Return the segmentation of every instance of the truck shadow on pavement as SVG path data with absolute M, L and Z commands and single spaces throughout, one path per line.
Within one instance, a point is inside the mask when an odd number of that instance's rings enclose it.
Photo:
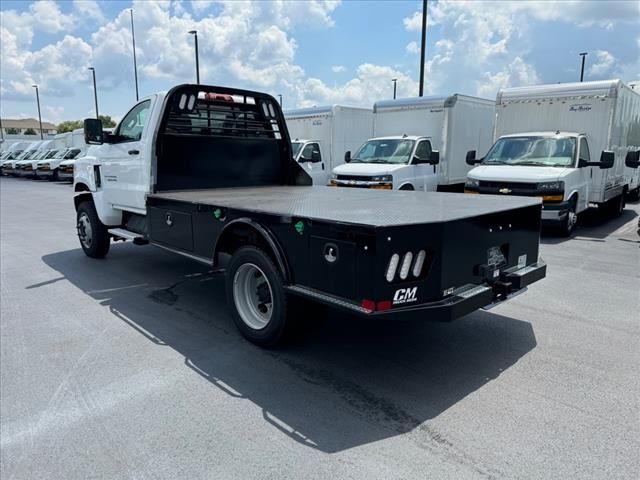
M 575 240 L 598 242 L 604 242 L 606 238 L 626 224 L 632 222 L 637 222 L 638 215 L 634 210 L 627 208 L 623 212 L 619 217 L 612 218 L 610 214 L 594 210 L 586 212 L 580 216 L 580 220 L 571 237 L 560 237 L 552 230 L 547 231 L 543 230 L 542 234 L 541 243 L 548 244 L 559 244 L 566 241 Z
M 152 248 L 117 244 L 105 260 L 89 259 L 78 249 L 50 254 L 43 257 L 44 262 L 102 305 L 108 306 L 115 320 L 124 322 L 159 348 L 171 348 L 184 356 L 184 365 L 236 401 L 251 402 L 261 408 L 264 421 L 300 444 L 329 453 L 337 452 L 401 434 L 408 434 L 421 448 L 443 452 L 467 463 L 466 455 L 429 421 L 498 377 L 537 345 L 531 323 L 487 312 L 477 312 L 450 324 L 422 322 L 370 322 L 332 311 L 323 322 L 312 322 L 298 341 L 281 350 L 263 350 L 245 341 L 235 329 L 225 303 L 223 277 L 209 273 L 206 268 L 187 259 Z M 212 423 L 225 421 L 224 416 L 213 411 L 210 418 Z

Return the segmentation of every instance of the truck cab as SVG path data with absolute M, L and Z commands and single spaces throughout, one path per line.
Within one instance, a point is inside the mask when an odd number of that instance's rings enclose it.
M 533 132 L 504 135 L 497 140 L 484 158 L 477 160 L 475 151 L 470 151 L 467 155 L 467 162 L 471 165 L 480 164 L 469 172 L 465 188 L 465 193 L 480 193 L 484 194 L 538 196 L 543 200 L 542 220 L 543 224 L 560 227 L 567 233 L 571 232 L 577 220 L 577 215 L 589 208 L 589 199 L 592 195 L 594 168 L 605 169 L 613 167 L 612 152 L 602 152 L 600 161 L 593 161 L 588 136 L 582 133 L 554 131 L 556 132 Z
M 439 162 L 439 152 L 432 149 L 431 139 L 428 137 L 403 135 L 374 138 L 367 141 L 352 156 L 350 150 L 345 153 L 345 163 L 333 169 L 330 184 L 337 187 L 344 187 L 428 191 L 436 191 L 438 186 L 438 176 L 436 172 L 436 166 Z
M 296 138 L 291 141 L 293 158 L 306 172 L 311 178 L 314 185 L 327 185 L 329 177 L 329 173 L 325 166 L 322 144 L 320 140 L 300 139 Z

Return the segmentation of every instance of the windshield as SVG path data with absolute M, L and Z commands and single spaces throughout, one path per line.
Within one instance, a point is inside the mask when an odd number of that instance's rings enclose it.
M 511 137 L 499 139 L 485 157 L 483 164 L 489 165 L 495 164 L 561 167 L 569 167 L 573 165 L 576 151 L 576 139 L 571 137 L 526 137 Z
M 303 145 L 303 143 L 301 142 L 292 142 L 292 154 L 293 158 L 296 158 L 301 149 Z
M 67 152 L 64 156 L 65 159 L 71 159 L 75 158 L 80 152 L 80 149 L 71 149 L 67 151 Z
M 368 140 L 357 152 L 351 160 L 352 163 L 368 163 L 403 164 L 409 163 L 411 153 L 415 144 L 415 140 L 395 139 Z

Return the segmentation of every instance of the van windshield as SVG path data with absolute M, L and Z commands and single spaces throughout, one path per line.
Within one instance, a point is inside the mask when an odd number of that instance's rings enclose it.
M 511 137 L 499 139 L 490 150 L 482 163 L 486 165 L 502 164 L 509 165 L 567 167 L 573 166 L 576 152 L 576 139 L 572 137 L 544 137 L 525 136 L 521 137 Z
M 363 144 L 351 160 L 352 163 L 374 163 L 397 164 L 408 164 L 410 160 L 410 156 L 414 146 L 415 140 L 399 139 L 379 139 L 377 140 L 369 140 Z

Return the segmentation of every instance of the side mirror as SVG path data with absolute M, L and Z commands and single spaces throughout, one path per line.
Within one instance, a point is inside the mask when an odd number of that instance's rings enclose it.
M 436 165 L 439 164 L 439 151 L 435 150 L 431 151 L 428 163 L 432 165 Z
M 627 152 L 625 159 L 625 165 L 630 168 L 636 168 L 640 167 L 640 150 L 633 152 L 631 151 Z
M 98 119 L 91 118 L 84 120 L 84 131 L 85 143 L 88 144 L 100 145 L 104 142 L 102 126 L 102 122 Z
M 316 163 L 321 161 L 321 157 L 320 152 L 319 150 L 313 150 L 312 153 L 311 158 L 311 162 Z
M 615 157 L 614 152 L 610 151 L 602 151 L 600 159 L 599 165 L 601 169 L 608 169 L 613 167 L 614 165 Z
M 475 150 L 471 150 L 467 152 L 466 157 L 466 163 L 471 166 L 475 166 L 478 163 L 480 163 L 480 160 L 476 159 L 476 152 Z
M 587 160 L 580 158 L 578 162 L 578 168 L 581 168 L 589 166 L 591 164 Z
M 351 151 L 346 151 L 344 157 L 344 161 L 345 163 L 349 163 L 351 160 Z

